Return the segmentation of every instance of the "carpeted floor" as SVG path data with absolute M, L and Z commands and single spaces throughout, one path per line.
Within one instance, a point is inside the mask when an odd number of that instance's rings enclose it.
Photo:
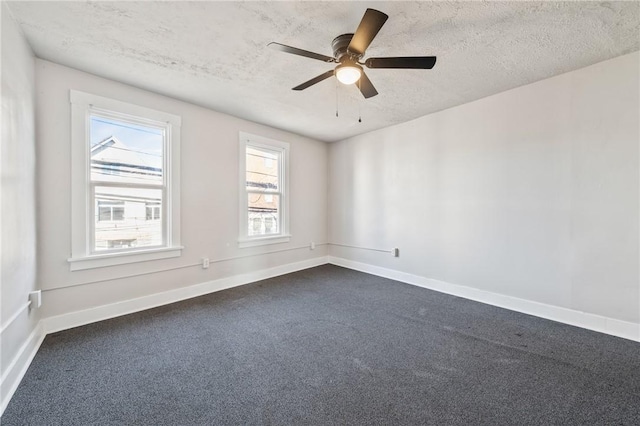
M 497 308 L 330 265 L 325 265 L 234 289 L 50 335 L 45 340 L 1 420 L 2 425 L 144 425 L 311 424 L 552 425 L 640 425 L 640 344 L 633 342 Z

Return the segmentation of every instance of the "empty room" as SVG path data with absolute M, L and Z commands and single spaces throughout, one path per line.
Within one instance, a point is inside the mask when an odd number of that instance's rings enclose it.
M 1 1 L 1 141 L 0 424 L 15 425 L 640 425 L 640 3 L 635 1 L 580 2 L 409 1 L 363 2 L 272 1 Z

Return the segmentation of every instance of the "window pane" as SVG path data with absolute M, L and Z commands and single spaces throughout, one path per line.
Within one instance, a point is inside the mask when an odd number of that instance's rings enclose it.
M 155 184 L 161 185 L 163 181 L 163 152 L 164 130 L 93 115 L 90 118 L 91 168 L 91 180 L 102 182 L 134 183 Z
M 246 153 L 246 186 L 247 190 L 267 190 L 278 191 L 278 164 L 279 152 L 266 149 L 258 149 L 254 147 L 247 146 Z
M 146 220 L 159 220 L 160 218 L 160 205 L 159 205 L 155 203 L 146 203 Z
M 95 231 L 95 240 L 94 251 L 132 247 L 139 247 L 158 246 L 163 244 L 162 227 L 162 221 L 158 220 L 148 220 L 148 205 L 153 207 L 152 218 L 159 219 L 160 215 L 162 199 L 162 190 L 158 189 L 103 187 L 94 187 L 96 204 Z
M 266 201 L 266 194 L 262 193 L 250 193 L 248 196 L 248 232 L 249 236 L 254 236 L 275 234 L 279 234 L 279 195 L 269 194 L 271 198 L 270 202 Z
M 112 214 L 113 218 L 111 219 L 115 220 L 120 221 L 124 220 L 124 207 L 113 207 L 112 210 Z
M 111 208 L 109 207 L 99 207 L 98 210 L 98 220 L 101 221 L 107 221 L 111 220 L 112 216 L 111 215 Z

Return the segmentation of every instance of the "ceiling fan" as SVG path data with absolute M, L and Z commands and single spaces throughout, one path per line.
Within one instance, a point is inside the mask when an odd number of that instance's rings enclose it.
M 332 43 L 333 57 L 328 56 L 289 46 L 274 42 L 267 44 L 273 48 L 285 52 L 330 63 L 339 63 L 335 68 L 324 73 L 293 88 L 298 91 L 303 90 L 334 75 L 342 83 L 348 85 L 358 82 L 358 88 L 366 99 L 379 94 L 363 70 L 362 65 L 370 68 L 432 69 L 436 62 L 436 56 L 391 57 L 369 58 L 361 62 L 366 50 L 388 18 L 386 14 L 374 9 L 367 9 L 355 33 L 344 34 L 335 38 Z

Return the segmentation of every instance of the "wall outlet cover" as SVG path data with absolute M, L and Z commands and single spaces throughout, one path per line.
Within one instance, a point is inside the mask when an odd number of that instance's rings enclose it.
M 29 293 L 29 300 L 31 303 L 31 308 L 34 309 L 40 308 L 42 303 L 41 292 L 41 290 L 36 290 L 38 291 L 33 291 Z

